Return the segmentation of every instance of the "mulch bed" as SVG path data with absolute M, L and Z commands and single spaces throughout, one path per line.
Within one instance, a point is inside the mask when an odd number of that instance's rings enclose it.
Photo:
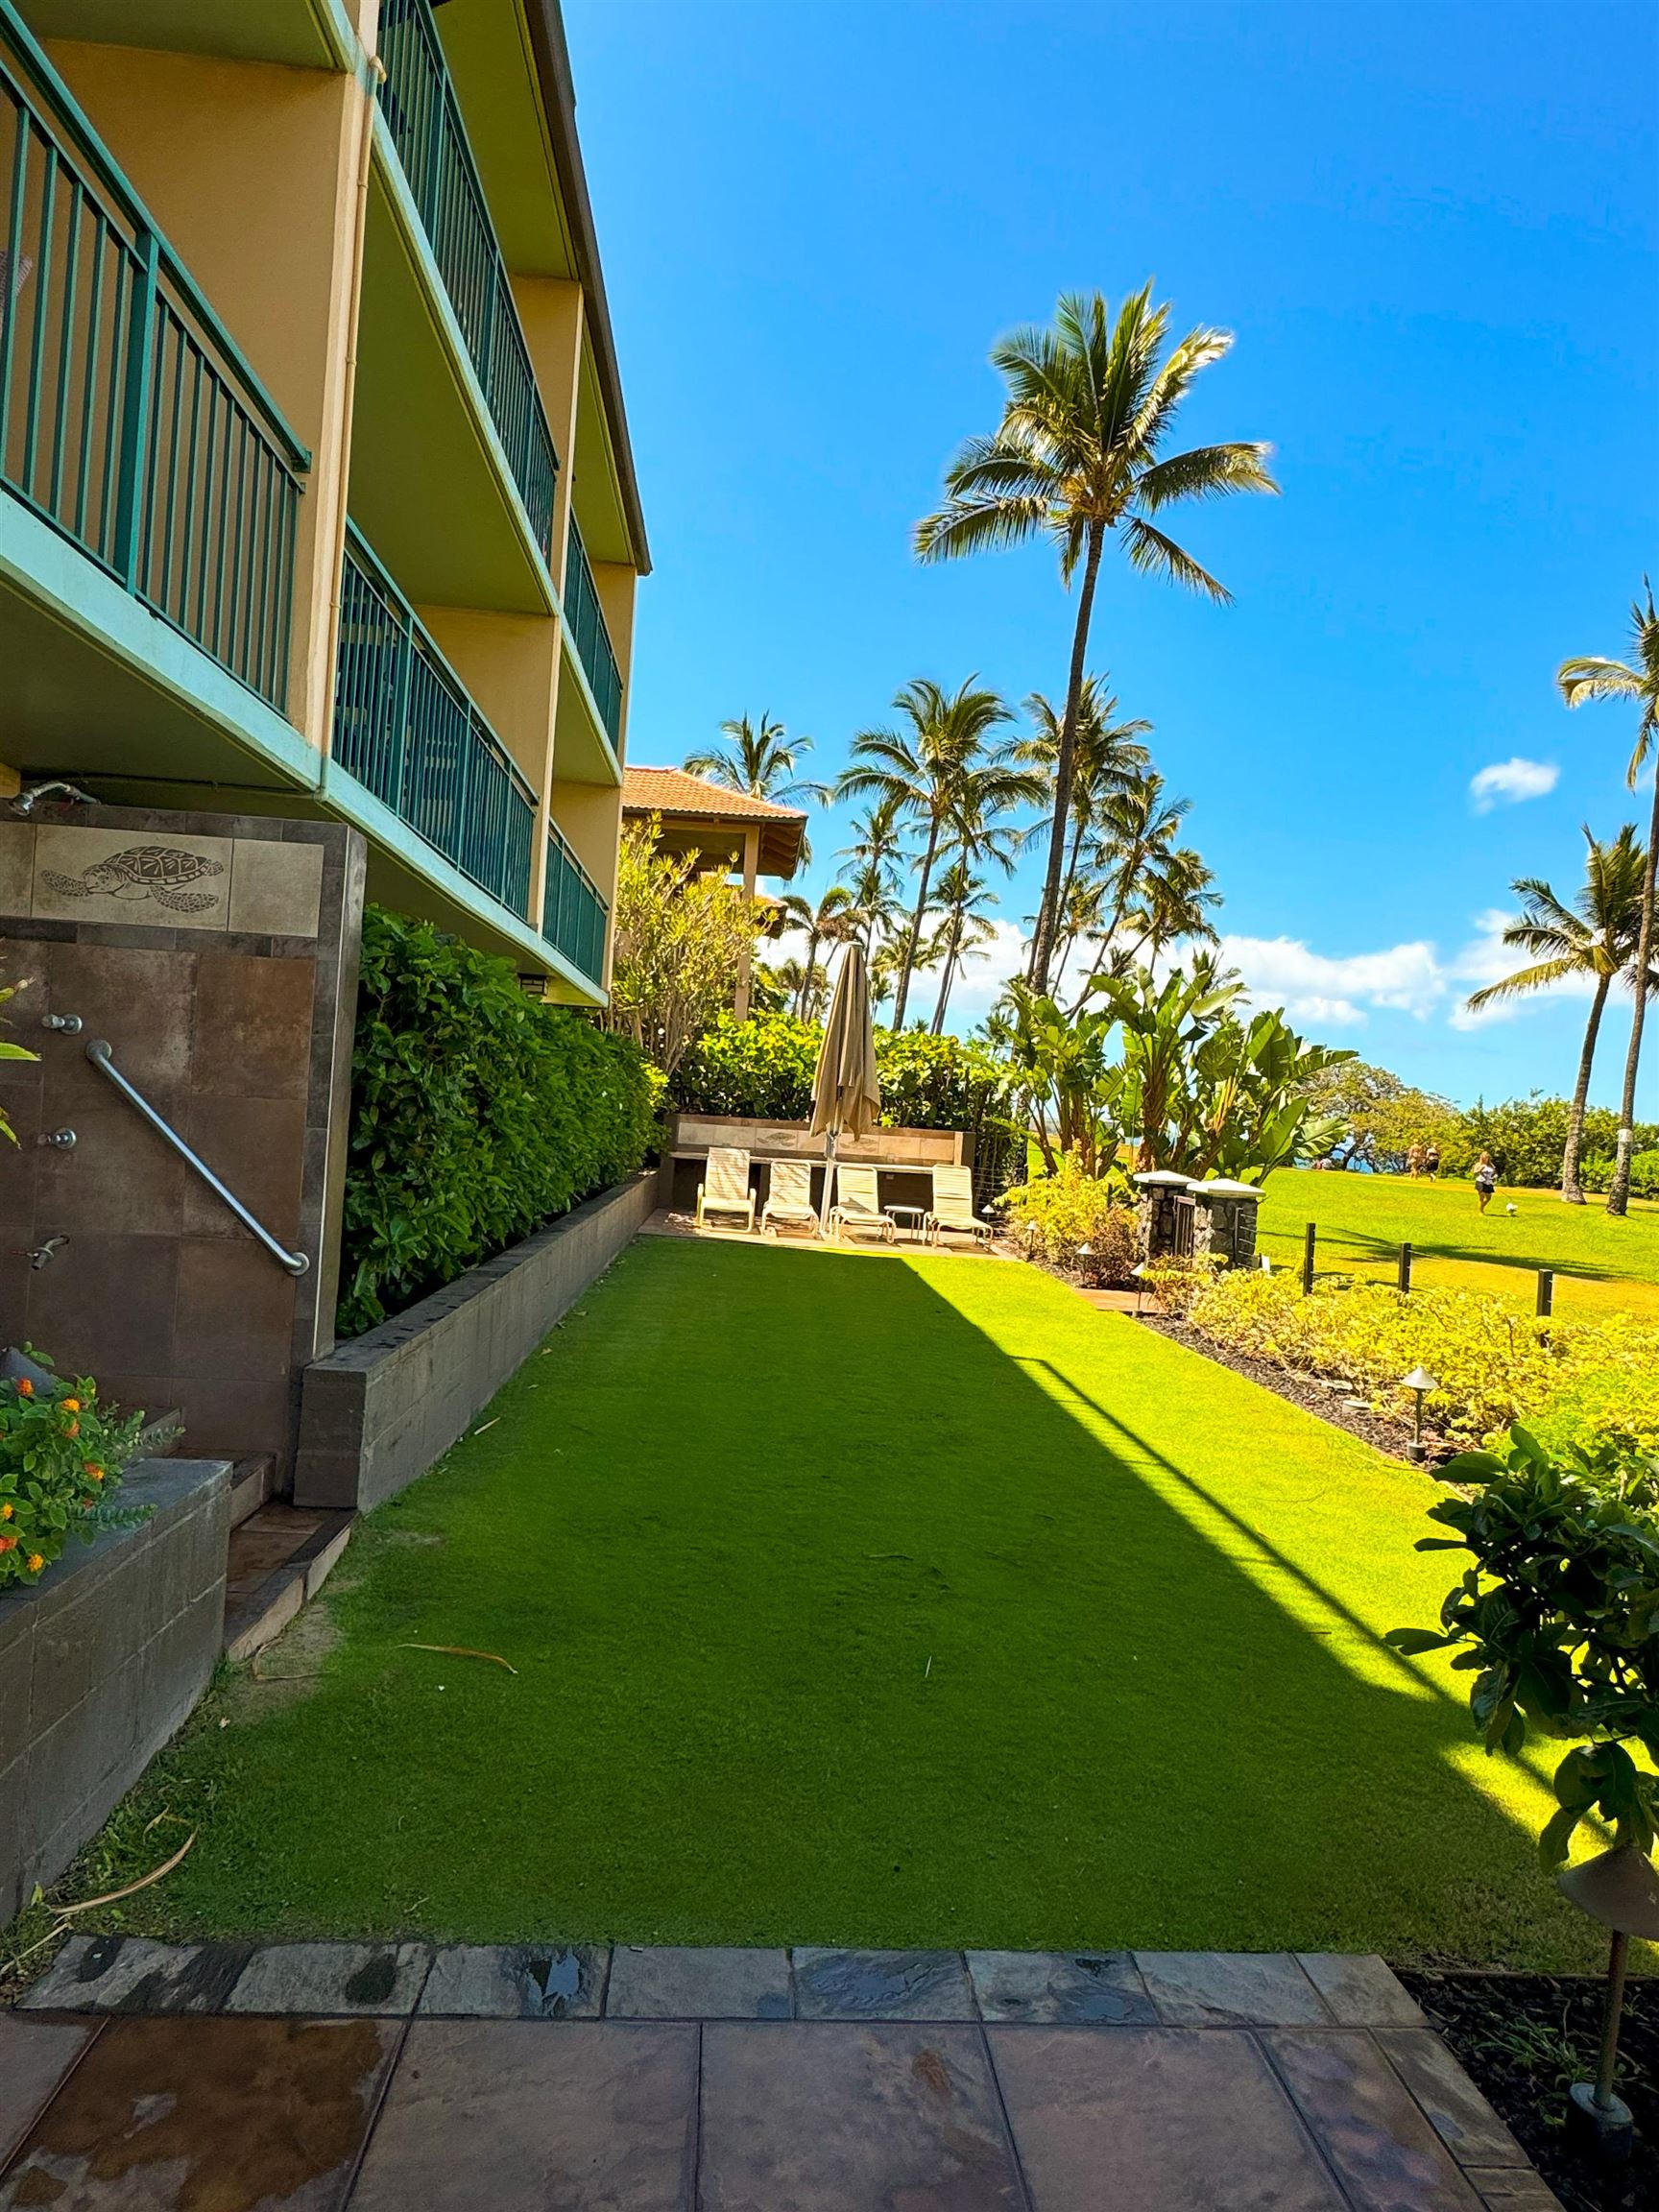
M 1601 2168 L 1569 2138 L 1564 2113 L 1570 2082 L 1595 2078 L 1605 1985 L 1594 1978 L 1401 1970 L 1400 1978 L 1555 2191 L 1567 2212 L 1651 2212 L 1659 2202 L 1659 1978 L 1639 1979 L 1628 1985 L 1617 2088 L 1634 2115 L 1637 2136 L 1634 2155 L 1623 2168 Z
M 1407 1424 L 1375 1414 L 1368 1407 L 1349 1406 L 1341 1389 L 1307 1375 L 1216 1342 L 1187 1321 L 1149 1311 L 1141 1317 L 1143 1325 L 1261 1385 L 1292 1404 L 1393 1456 L 1404 1458 L 1411 1431 Z M 1459 1448 L 1428 1429 L 1425 1433 L 1429 1468 L 1454 1455 Z

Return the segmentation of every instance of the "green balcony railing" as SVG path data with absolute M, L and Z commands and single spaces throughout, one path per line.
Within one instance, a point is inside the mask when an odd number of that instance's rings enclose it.
M 471 880 L 521 919 L 528 919 L 536 804 L 533 792 L 431 637 L 353 524 L 349 525 L 343 577 L 332 757 Z
M 591 879 L 555 826 L 549 826 L 541 935 L 595 984 L 603 983 L 608 906 Z
M 309 459 L 9 1 L 0 0 L 0 483 L 278 710 L 286 704 L 297 513 Z
M 428 0 L 383 0 L 377 38 L 386 74 L 379 100 L 491 413 L 539 543 L 551 562 L 554 489 L 558 461 L 501 252 Z
M 573 513 L 568 531 L 564 598 L 565 614 L 581 661 L 613 751 L 619 754 L 623 684 L 589 559 Z

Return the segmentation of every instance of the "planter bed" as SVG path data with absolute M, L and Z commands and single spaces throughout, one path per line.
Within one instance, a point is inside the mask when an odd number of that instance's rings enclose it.
M 364 1512 L 419 1478 L 465 1433 L 472 1419 L 641 1227 L 656 1204 L 657 1170 L 653 1167 L 585 1201 L 560 1220 L 469 1271 L 402 1313 L 341 1346 L 304 1370 L 293 1503 L 299 1506 Z
M 53 1882 L 193 1709 L 214 1670 L 222 1641 L 230 1476 L 228 1461 L 170 1459 L 133 1461 L 117 1496 L 121 1508 L 153 1508 L 138 1527 L 108 1529 L 87 1548 L 75 1543 L 37 1583 L 0 1595 L 0 1922 L 10 1921 L 36 1886 Z

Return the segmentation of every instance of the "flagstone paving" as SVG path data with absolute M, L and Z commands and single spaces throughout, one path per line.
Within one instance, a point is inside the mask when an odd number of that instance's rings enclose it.
M 1557 2201 L 1382 1960 L 1330 1955 L 1056 1954 L 389 1944 L 166 1945 L 108 1935 L 72 1938 L 14 2011 L 0 2014 L 0 2208 L 51 2205 L 59 2212 L 1548 2212 Z

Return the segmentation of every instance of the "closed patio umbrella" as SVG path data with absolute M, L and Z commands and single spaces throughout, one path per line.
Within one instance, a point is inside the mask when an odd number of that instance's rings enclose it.
M 820 1219 L 827 1225 L 832 1199 L 836 1140 L 842 1132 L 857 1138 L 878 1123 L 880 1101 L 866 959 L 862 946 L 854 940 L 845 945 L 827 1020 L 814 1079 L 811 1133 L 826 1136 L 826 1174 Z

